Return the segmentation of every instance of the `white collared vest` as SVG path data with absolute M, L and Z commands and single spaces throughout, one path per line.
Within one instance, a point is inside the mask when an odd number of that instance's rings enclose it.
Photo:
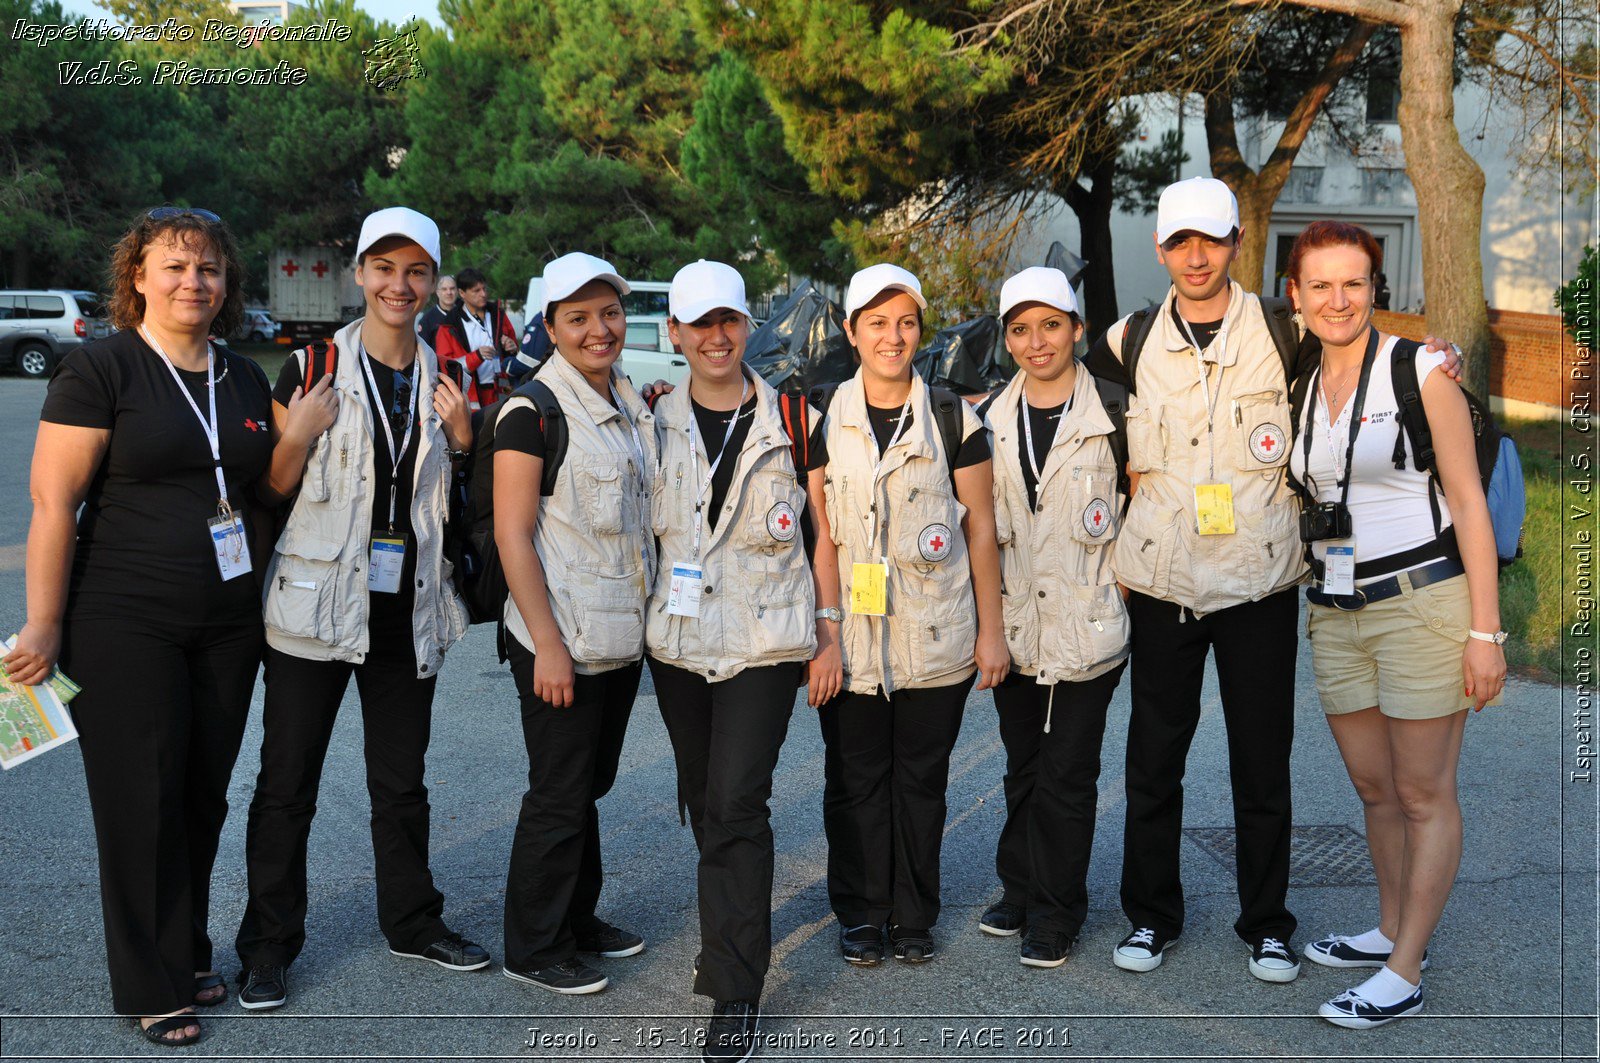
M 1019 449 L 1018 410 L 1024 399 L 1025 374 L 1019 372 L 993 401 L 986 416 L 994 454 L 994 488 L 997 537 L 1000 546 L 1005 633 L 1013 668 L 1043 684 L 1092 679 L 1112 669 L 1128 655 L 1130 630 L 1126 609 L 1111 568 L 1123 504 L 1110 436 L 1114 428 L 1102 405 L 1093 376 L 1079 363 L 1071 401 L 1042 467 L 1036 506 L 1030 509 Z
M 846 689 L 860 693 L 952 685 L 975 672 L 976 613 L 963 520 L 967 510 L 957 499 L 926 383 L 914 374 L 911 394 L 912 424 L 882 457 L 881 477 L 873 484 L 879 454 L 868 415 L 861 371 L 837 388 L 824 422 L 828 462 L 825 472 L 825 497 L 831 540 L 837 547 L 843 621 L 841 640 Z M 887 617 L 856 615 L 849 610 L 853 563 L 887 561 Z M 983 427 L 968 405 L 960 402 L 964 438 Z M 874 509 L 878 515 L 875 535 L 869 540 Z
M 313 443 L 298 493 L 267 570 L 264 610 L 267 643 L 276 650 L 309 660 L 363 661 L 369 650 L 367 569 L 372 522 L 375 446 L 365 375 L 361 363 L 360 318 L 336 332 L 333 342 L 338 351 L 333 386 L 340 399 L 335 422 Z M 412 541 L 406 547 L 416 551 L 415 598 L 412 629 L 419 678 L 437 674 L 447 649 L 467 631 L 468 619 L 442 551 L 451 471 L 446 439 L 432 400 L 438 365 L 431 347 L 419 338 L 417 347 L 419 419 L 411 511 Z
M 750 373 L 757 402 L 741 451 L 721 458 L 734 463 L 731 482 L 714 527 L 704 523 L 699 561 L 704 573 L 698 618 L 667 613 L 672 565 L 693 562 L 696 489 L 709 478 L 710 448 L 722 441 L 701 439 L 694 459 L 690 456 L 689 431 L 694 416 L 687 383 L 658 401 L 654 412 L 661 455 L 651 510 L 660 549 L 660 564 L 646 616 L 646 645 L 653 658 L 694 672 L 715 683 L 751 667 L 809 660 L 815 653 L 815 592 L 801 532 L 806 494 L 796 481 L 790 440 L 783 426 L 777 392 L 756 374 Z M 705 485 L 705 503 L 709 506 L 710 486 Z

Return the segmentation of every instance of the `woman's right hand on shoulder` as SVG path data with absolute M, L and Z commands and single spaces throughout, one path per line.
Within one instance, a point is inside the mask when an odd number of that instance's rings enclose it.
M 0 661 L 11 680 L 22 685 L 38 685 L 48 679 L 59 654 L 61 639 L 61 626 L 30 623 L 24 625 L 16 640 L 14 648 Z
M 306 394 L 303 388 L 297 388 L 288 405 L 283 437 L 296 444 L 308 446 L 333 425 L 338 412 L 339 398 L 332 386 L 333 378 L 332 373 L 324 375 Z
M 553 646 L 536 650 L 533 686 L 535 696 L 556 708 L 566 708 L 571 706 L 575 699 L 575 676 L 572 658 L 564 645 L 556 642 Z

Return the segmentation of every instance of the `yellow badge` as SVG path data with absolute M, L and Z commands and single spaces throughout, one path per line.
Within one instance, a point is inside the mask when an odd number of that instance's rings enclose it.
M 886 615 L 887 594 L 887 565 L 883 563 L 865 563 L 855 562 L 853 566 L 850 597 L 850 610 L 852 614 L 881 616 Z
M 1203 535 L 1223 535 L 1236 533 L 1231 483 L 1195 485 L 1198 534 Z

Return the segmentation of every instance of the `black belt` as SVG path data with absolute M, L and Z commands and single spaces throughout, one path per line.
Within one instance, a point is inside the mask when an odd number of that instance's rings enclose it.
M 1312 604 L 1348 611 L 1358 611 L 1366 606 L 1401 594 L 1400 578 L 1397 574 L 1356 589 L 1352 595 L 1334 595 L 1325 593 L 1316 585 L 1307 587 L 1306 598 Z M 1414 590 L 1460 575 L 1466 570 L 1460 558 L 1447 558 L 1405 572 L 1410 586 Z
M 1423 563 L 1440 557 L 1456 558 L 1460 556 L 1453 524 L 1434 540 L 1401 552 L 1356 563 L 1354 576 L 1356 580 L 1367 579 L 1377 575 L 1411 569 Z M 1323 581 L 1324 561 L 1308 556 L 1308 561 L 1314 580 Z M 1307 543 L 1307 554 L 1311 549 Z

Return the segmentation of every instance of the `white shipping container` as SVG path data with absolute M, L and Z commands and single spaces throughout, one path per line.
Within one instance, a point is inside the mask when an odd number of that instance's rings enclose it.
M 342 322 L 359 315 L 363 303 L 360 288 L 354 283 L 352 264 L 343 250 L 329 246 L 314 246 L 291 249 L 281 249 L 271 254 L 271 274 L 269 278 L 269 305 L 272 313 L 279 321 Z

